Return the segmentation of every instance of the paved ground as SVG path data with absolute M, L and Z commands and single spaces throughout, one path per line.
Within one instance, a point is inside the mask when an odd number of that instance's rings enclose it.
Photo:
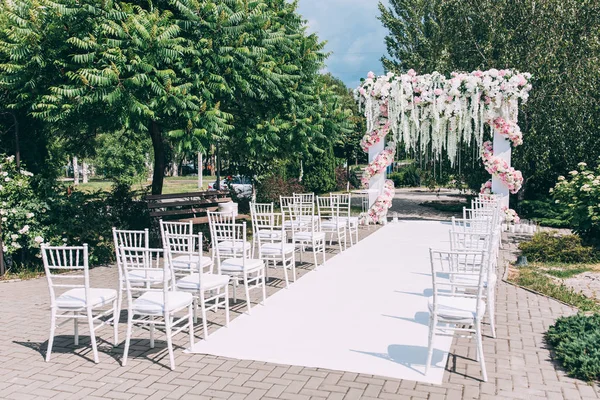
M 20 282 L 0 283 L 0 375 L 0 397 L 6 399 L 50 398 L 179 399 L 349 399 L 481 399 L 504 398 L 533 399 L 585 399 L 598 398 L 598 388 L 567 377 L 553 365 L 542 334 L 558 316 L 570 314 L 575 311 L 559 303 L 501 282 L 498 288 L 497 321 L 498 339 L 484 338 L 484 349 L 490 382 L 481 382 L 478 364 L 474 361 L 475 347 L 470 339 L 458 338 L 454 341 L 443 384 L 438 386 L 351 373 L 186 354 L 179 349 L 176 353 L 177 371 L 169 371 L 165 344 L 157 334 L 156 349 L 148 349 L 147 332 L 137 332 L 127 367 L 120 366 L 123 345 L 113 349 L 110 327 L 98 332 L 100 343 L 100 365 L 92 363 L 88 338 L 82 337 L 80 347 L 72 344 L 72 326 L 68 325 L 59 329 L 52 360 L 46 364 L 43 359 L 49 328 L 48 295 L 44 278 Z M 96 268 L 90 273 L 95 286 L 116 286 L 116 272 L 114 268 Z M 209 314 L 212 329 L 217 329 L 223 318 L 221 314 Z M 269 294 L 281 289 L 281 281 L 274 280 L 270 283 Z M 186 334 L 175 337 L 178 345 L 187 346 Z M 234 307 L 233 317 L 245 310 L 241 302 Z M 511 244 L 503 254 L 503 260 L 510 256 Z M 375 229 L 360 231 L 363 237 Z M 121 344 L 125 325 L 121 325 Z M 197 329 L 197 341 L 202 332 Z
M 391 217 L 395 211 L 400 219 L 426 219 L 431 220 L 450 219 L 451 216 L 462 216 L 462 213 L 452 213 L 439 211 L 433 208 L 420 205 L 426 202 L 457 202 L 464 201 L 464 197 L 459 196 L 459 190 L 442 189 L 439 191 L 431 191 L 425 188 L 401 188 L 396 189 L 392 207 L 390 209 L 388 215 Z

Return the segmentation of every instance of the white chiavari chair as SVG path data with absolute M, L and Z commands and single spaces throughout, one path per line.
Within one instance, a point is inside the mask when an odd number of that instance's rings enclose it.
M 176 281 L 176 286 L 178 290 L 194 294 L 194 323 L 197 323 L 197 311 L 199 306 L 202 314 L 204 336 L 205 340 L 208 338 L 207 317 L 206 312 L 212 310 L 217 311 L 221 306 L 225 309 L 226 321 L 226 327 L 229 323 L 229 299 L 228 288 L 230 279 L 229 276 L 212 273 L 212 269 L 207 271 L 206 266 L 201 262 L 197 262 L 195 266 L 191 269 L 190 274 Z M 182 235 L 165 233 L 166 245 L 166 260 L 171 266 L 175 265 L 173 256 L 177 254 L 176 250 L 181 246 L 189 246 L 194 249 L 193 260 L 202 260 L 202 234 L 192 235 Z
M 116 346 L 118 326 L 116 322 L 117 306 L 117 291 L 113 289 L 91 287 L 90 284 L 87 243 L 82 246 L 50 246 L 44 243 L 41 247 L 42 257 L 50 294 L 51 325 L 45 361 L 50 361 L 56 327 L 73 320 L 74 324 L 74 344 L 79 345 L 79 320 L 83 319 L 87 321 L 93 353 L 94 362 L 99 363 L 95 330 L 112 323 L 114 331 L 114 341 Z M 61 294 L 57 294 L 57 290 L 68 289 Z M 112 317 L 104 320 L 100 320 L 112 314 Z M 101 310 L 107 306 L 113 306 L 106 310 Z M 64 321 L 57 325 L 59 318 Z
M 245 222 L 241 223 L 235 223 L 233 219 L 229 220 L 218 213 L 209 213 L 209 219 L 211 226 L 213 248 L 217 262 L 217 266 L 218 274 L 227 275 L 231 277 L 233 284 L 233 301 L 237 302 L 237 286 L 241 280 L 244 286 L 249 315 L 251 311 L 250 290 L 258 288 L 262 288 L 263 296 L 263 305 L 266 299 L 266 282 L 264 261 L 260 259 L 252 259 L 250 252 L 250 244 L 247 240 L 247 227 Z
M 264 225 L 261 228 L 261 234 L 257 236 L 259 258 L 265 261 L 266 265 L 266 279 L 268 279 L 268 274 L 269 262 L 276 268 L 280 262 L 283 270 L 286 287 L 289 287 L 288 269 L 291 269 L 294 283 L 296 280 L 295 253 L 295 247 L 293 243 L 287 243 L 287 236 L 285 230 L 280 226 L 276 226 L 268 227 Z
M 123 356 L 122 365 L 126 365 L 134 325 L 149 325 L 150 335 L 150 347 L 154 349 L 154 332 L 156 327 L 164 327 L 168 350 L 171 370 L 175 370 L 175 365 L 172 340 L 173 336 L 185 330 L 189 331 L 190 349 L 194 343 L 193 316 L 193 294 L 176 290 L 174 272 L 163 255 L 169 251 L 168 249 L 130 248 L 120 247 L 128 299 L 128 314 L 126 340 Z M 162 270 L 162 287 L 157 288 L 152 273 L 159 269 Z M 178 312 L 186 312 L 182 317 L 175 317 Z M 147 278 L 140 279 L 140 274 L 146 273 Z M 134 285 L 140 282 L 147 284 L 138 287 Z M 134 292 L 138 292 L 139 296 L 134 299 Z
M 149 248 L 149 229 L 139 230 L 120 230 L 113 226 L 112 230 L 116 261 L 117 262 L 119 286 L 118 290 L 117 311 L 115 322 L 118 325 L 122 308 L 123 295 L 126 291 L 122 266 L 121 254 L 119 250 L 121 246 L 136 248 Z M 162 273 L 156 275 L 157 282 L 162 282 Z M 115 341 L 118 342 L 118 331 Z
M 481 325 L 486 309 L 483 292 L 484 273 L 487 260 L 486 251 L 441 251 L 430 249 L 430 255 L 432 272 L 433 296 L 429 298 L 428 304 L 430 315 L 429 329 L 428 352 L 426 364 L 426 375 L 430 367 L 434 348 L 435 336 L 454 334 L 458 332 L 464 334 L 474 335 L 477 349 L 477 358 L 480 364 L 483 380 L 487 382 L 487 374 L 484 360 Z M 463 283 L 458 279 L 469 278 Z
M 313 193 L 293 193 L 293 196 L 294 202 L 303 203 L 314 203 L 315 198 L 315 194 Z
M 317 259 L 318 253 L 322 254 L 322 265 L 324 265 L 326 260 L 325 249 L 326 245 L 325 234 L 318 230 L 318 222 L 314 215 L 314 203 L 296 203 L 285 207 L 288 209 L 284 212 L 291 214 L 293 222 L 292 227 L 292 242 L 300 251 L 300 260 L 302 263 L 302 254 L 308 246 L 312 249 L 315 269 L 318 269 L 319 265 Z
M 341 252 L 347 248 L 347 239 L 346 235 L 347 229 L 347 223 L 340 218 L 340 213 L 339 204 L 336 197 L 330 196 L 323 197 L 317 196 L 317 207 L 319 223 L 319 230 L 326 235 L 330 234 L 330 247 L 333 243 L 333 239 L 336 238 Z
M 346 224 L 350 241 L 351 246 L 359 242 L 358 236 L 359 230 L 359 216 L 351 216 L 351 199 L 352 201 L 351 193 L 347 193 L 331 194 L 334 198 L 337 203 L 340 210 L 340 219 Z
M 253 233 L 252 244 L 252 257 L 254 257 L 255 249 L 258 244 L 258 238 L 261 237 L 265 243 L 271 240 L 281 240 L 281 229 L 274 229 L 281 226 L 281 214 L 276 214 L 274 211 L 274 203 L 259 203 L 251 202 L 250 207 Z
M 185 246 L 185 243 L 178 244 L 176 248 L 171 249 L 172 251 L 173 268 L 177 277 L 188 275 L 193 272 L 199 262 L 201 262 L 202 268 L 212 271 L 214 262 L 213 257 L 202 256 L 201 259 L 197 259 L 198 253 L 195 247 L 190 244 L 194 243 L 195 236 L 193 232 L 193 224 L 191 221 L 187 222 L 170 222 L 160 220 L 161 236 L 163 249 L 167 244 L 165 238 L 167 234 L 176 235 L 181 238 L 187 237 L 189 246 Z M 203 245 L 200 242 L 199 246 Z

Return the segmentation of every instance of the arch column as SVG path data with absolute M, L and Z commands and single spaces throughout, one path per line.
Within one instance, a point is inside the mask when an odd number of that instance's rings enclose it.
M 498 157 L 506 161 L 509 166 L 511 166 L 511 153 L 512 151 L 510 141 L 500 134 L 494 128 L 493 147 L 494 156 Z M 502 197 L 502 205 L 509 208 L 509 189 L 501 180 L 494 175 L 492 175 L 492 192 Z
M 379 195 L 381 195 L 383 191 L 386 175 L 385 171 L 372 177 L 369 182 L 369 207 L 373 206 L 377 199 Z M 385 140 L 381 140 L 369 148 L 368 154 L 369 164 L 375 159 L 377 155 L 383 151 L 385 147 Z

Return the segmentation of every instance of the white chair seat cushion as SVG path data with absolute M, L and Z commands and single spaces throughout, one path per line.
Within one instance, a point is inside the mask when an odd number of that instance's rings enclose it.
M 294 240 L 297 241 L 310 241 L 314 240 L 316 241 L 325 239 L 325 233 L 321 232 L 298 232 L 294 234 Z
M 241 258 L 230 258 L 225 260 L 221 262 L 221 272 L 227 274 L 228 272 L 235 273 L 239 273 L 243 272 L 244 266 L 244 260 Z M 264 263 L 263 260 L 257 259 L 245 259 L 245 263 L 246 271 L 251 272 L 264 267 Z
M 352 217 L 339 217 L 339 220 L 345 223 L 350 223 L 348 224 L 352 227 L 355 227 L 359 225 L 359 217 L 355 217 L 351 216 Z
M 267 230 L 259 230 L 258 232 L 258 236 L 263 239 L 280 239 L 281 237 L 281 231 L 273 230 L 275 231 Z
M 146 292 L 133 301 L 131 308 L 137 313 L 152 315 L 160 315 L 165 312 L 164 299 L 164 291 L 156 291 L 154 292 Z M 183 308 L 191 304 L 193 300 L 193 296 L 191 293 L 174 291 L 167 292 L 168 311 L 171 311 Z
M 139 271 L 128 269 L 128 275 L 130 283 L 134 286 L 139 286 L 139 283 L 146 283 L 155 284 L 163 282 L 163 277 L 164 273 L 163 269 L 150 270 L 146 269 L 140 269 Z
M 226 275 L 210 274 L 202 274 L 202 289 L 209 290 L 220 287 L 227 286 L 229 282 L 230 278 Z M 177 287 L 181 289 L 194 290 L 200 290 L 199 273 L 193 273 L 177 281 Z
M 331 221 L 322 221 L 321 224 L 321 229 L 328 230 L 341 230 L 345 229 L 346 224 L 341 219 L 337 221 L 339 222 Z
M 438 317 L 447 320 L 474 320 L 478 311 L 480 316 L 484 315 L 486 306 L 484 301 L 481 299 L 477 305 L 477 299 L 473 298 L 442 296 L 438 296 L 437 313 Z M 434 310 L 433 297 L 429 297 L 428 302 L 429 310 L 432 314 Z
M 277 255 L 293 253 L 295 250 L 295 246 L 292 244 L 284 243 L 282 252 L 282 243 L 268 243 L 261 245 L 260 250 L 262 255 Z
M 60 308 L 76 309 L 86 307 L 85 288 L 75 288 L 67 291 L 56 298 L 56 305 Z M 88 302 L 92 308 L 105 306 L 109 304 L 117 298 L 117 291 L 113 289 L 90 288 Z
M 248 241 L 243 244 L 240 242 L 223 241 L 218 243 L 218 244 L 220 251 L 229 252 L 235 251 L 236 252 L 242 252 L 242 249 L 251 249 L 251 245 Z
M 462 275 L 456 274 L 458 275 L 453 275 L 452 282 L 458 285 L 473 286 L 478 286 L 478 277 L 474 275 Z M 496 273 L 491 273 L 485 280 L 484 285 L 486 288 L 489 284 L 490 287 L 494 287 L 497 281 L 497 277 Z
M 179 255 L 172 258 L 173 264 L 174 269 L 197 269 L 199 257 L 198 255 Z M 202 256 L 200 262 L 202 268 L 209 266 L 213 263 L 212 258 L 206 256 Z

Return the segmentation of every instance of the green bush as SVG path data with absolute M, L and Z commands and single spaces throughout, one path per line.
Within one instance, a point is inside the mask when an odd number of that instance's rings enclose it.
M 538 232 L 533 237 L 531 241 L 519 243 L 519 248 L 528 259 L 528 261 L 550 263 L 588 263 L 596 261 L 598 255 L 593 247 L 583 245 L 581 237 L 577 235 L 559 235 L 554 232 Z
M 588 169 L 586 163 L 580 162 L 578 170 L 570 171 L 571 178 L 568 180 L 561 176 L 552 192 L 556 203 L 565 205 L 569 207 L 568 220 L 574 231 L 580 235 L 587 242 L 600 245 L 600 165 L 597 166 L 595 170 Z
M 394 182 L 395 187 L 416 187 L 420 186 L 421 179 L 419 170 L 414 164 L 410 164 L 403 167 L 396 172 L 391 173 L 388 177 L 390 179 Z
M 569 218 L 569 209 L 560 203 L 556 203 L 550 199 L 545 200 L 525 200 L 520 202 L 518 206 L 518 212 L 521 218 L 524 218 L 533 220 L 544 226 L 556 228 L 570 228 Z
M 305 188 L 306 191 L 320 194 L 332 191 L 336 189 L 336 160 L 333 153 L 333 149 L 331 146 L 322 154 L 318 155 L 314 155 L 304 164 L 304 174 L 302 184 Z
M 600 376 L 600 314 L 594 314 L 590 316 L 580 314 L 572 316 L 559 318 L 554 325 L 550 327 L 546 335 L 549 344 L 554 347 L 556 359 L 559 361 L 570 376 L 589 381 L 599 380 Z
M 290 196 L 294 193 L 301 193 L 305 191 L 304 186 L 296 179 L 285 179 L 279 175 L 271 175 L 261 180 L 257 185 L 256 190 L 257 202 L 262 203 L 279 203 L 280 199 L 280 196 Z

